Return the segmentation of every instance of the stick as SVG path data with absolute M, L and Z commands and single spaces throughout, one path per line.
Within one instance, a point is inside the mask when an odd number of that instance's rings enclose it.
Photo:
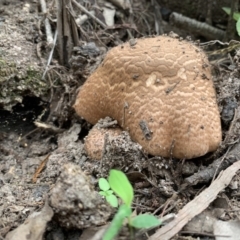
M 206 23 L 200 22 L 196 20 L 189 18 L 175 12 L 173 12 L 170 16 L 170 22 L 174 24 L 174 25 L 178 27 L 201 35 L 207 38 L 208 39 L 217 39 L 221 40 L 224 38 L 225 34 L 225 32 L 221 30 L 211 26 Z
M 54 50 L 56 45 L 57 37 L 57 31 L 56 29 L 55 34 L 53 42 L 52 48 L 50 52 L 47 64 L 44 72 L 42 76 L 42 79 L 44 79 L 46 74 L 48 70 L 48 68 L 51 62 Z
M 100 20 L 91 13 L 84 7 L 80 4 L 74 0 L 72 0 L 72 3 L 81 10 L 95 21 L 101 26 L 104 28 L 107 28 L 107 25 L 106 25 Z
M 46 3 L 45 0 L 40 0 L 41 9 L 45 16 L 45 21 L 44 19 L 45 25 L 45 30 L 47 38 L 47 42 L 49 46 L 52 46 L 53 42 L 53 34 L 52 32 L 50 23 L 48 18 L 46 17 L 47 13 Z

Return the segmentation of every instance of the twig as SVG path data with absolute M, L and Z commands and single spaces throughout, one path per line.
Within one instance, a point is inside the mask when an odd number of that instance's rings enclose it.
M 73 11 L 72 4 L 71 0 L 58 0 L 57 3 L 58 3 L 57 8 L 58 9 L 57 14 L 57 19 L 58 43 L 58 47 L 60 64 L 66 66 L 64 67 L 69 67 L 69 60 L 72 55 L 73 47 L 77 45 L 79 40 L 78 38 L 77 27 L 74 21 L 73 20 Z
M 63 64 L 64 60 L 63 53 L 63 32 L 64 34 L 63 27 L 63 16 L 62 18 L 63 12 L 63 2 L 62 0 L 58 0 L 57 3 L 57 24 L 58 40 L 58 46 L 59 58 L 60 64 Z
M 95 21 L 101 26 L 104 28 L 107 28 L 107 25 L 106 25 L 100 20 L 91 13 L 84 7 L 80 4 L 74 0 L 72 0 L 72 3 L 82 11 L 90 17 Z
M 37 179 L 44 168 L 45 167 L 48 160 L 51 154 L 50 152 L 42 161 L 36 170 L 33 176 L 32 181 L 34 183 L 38 182 L 37 181 Z
M 44 79 L 46 74 L 48 70 L 48 68 L 51 62 L 54 50 L 56 45 L 57 37 L 58 34 L 57 29 L 56 29 L 53 42 L 52 48 L 50 52 L 47 64 L 44 72 L 42 76 L 42 79 Z
M 205 183 L 210 181 L 213 177 L 215 173 L 217 174 L 228 167 L 233 163 L 237 161 L 238 161 L 240 148 L 240 143 L 238 143 L 230 150 L 229 151 L 227 155 L 220 158 L 216 160 L 210 165 L 205 169 L 198 172 L 189 177 L 185 178 L 184 181 L 185 182 L 187 186 L 191 186 L 195 185 L 199 183 Z M 223 157 L 226 160 L 222 161 Z M 216 171 L 217 169 L 217 173 Z
M 221 30 L 211 26 L 206 23 L 200 22 L 196 20 L 189 18 L 175 12 L 173 12 L 170 16 L 170 22 L 174 24 L 176 26 L 183 29 L 190 31 L 194 33 L 199 34 L 207 38 L 208 39 L 218 39 L 222 40 L 224 38 L 225 32 Z
M 163 34 L 162 24 L 163 25 L 162 17 L 159 4 L 158 3 L 156 0 L 152 0 L 151 3 L 151 4 L 154 9 L 154 13 L 155 29 L 156 35 L 160 35 Z
M 38 121 L 34 121 L 34 123 L 37 127 L 50 132 L 56 133 L 60 133 L 64 132 L 64 130 L 60 128 L 58 128 L 52 125 L 48 124 Z
M 235 42 L 239 42 L 234 40 L 233 40 L 229 42 L 224 42 L 217 40 L 213 40 L 211 41 L 200 43 L 201 48 L 202 47 L 216 44 L 217 43 L 223 46 L 229 46 L 232 41 Z
M 110 2 L 116 6 L 119 7 L 124 10 L 130 10 L 131 12 L 131 4 L 129 0 L 109 0 L 109 2 Z
M 214 174 L 211 182 L 213 182 L 214 181 L 216 177 L 219 172 L 219 169 L 225 159 L 225 158 L 227 155 L 230 149 L 230 147 L 229 147 L 224 155 L 221 160 L 220 164 L 218 165 L 217 166 L 217 167 Z
M 89 18 L 89 16 L 85 14 L 81 15 L 76 19 L 76 24 L 79 25 L 83 25 Z M 91 14 L 94 14 L 94 11 L 90 11 Z
M 52 46 L 53 42 L 53 34 L 51 28 L 51 26 L 49 20 L 46 15 L 47 15 L 47 11 L 46 4 L 45 0 L 40 0 L 41 9 L 45 16 L 45 21 L 44 19 L 45 25 L 45 29 L 47 40 L 48 45 L 51 46 Z

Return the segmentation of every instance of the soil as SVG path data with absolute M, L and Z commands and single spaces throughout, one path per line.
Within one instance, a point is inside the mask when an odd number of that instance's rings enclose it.
M 98 193 L 98 186 L 97 182 L 100 177 L 107 177 L 110 169 L 120 169 L 125 172 L 133 185 L 135 196 L 133 207 L 136 213 L 150 212 L 161 217 L 172 213 L 176 213 L 209 185 L 214 176 L 191 183 L 189 178 L 207 169 L 223 156 L 227 159 L 232 147 L 239 144 L 240 128 L 240 51 L 235 51 L 230 57 L 225 53 L 220 58 L 212 60 L 214 72 L 214 79 L 219 107 L 221 113 L 223 132 L 223 143 L 215 153 L 192 160 L 183 161 L 145 155 L 140 145 L 132 142 L 127 132 L 106 140 L 102 160 L 91 160 L 84 149 L 84 140 L 92 126 L 75 115 L 72 107 L 78 88 L 103 58 L 107 48 L 126 40 L 126 29 L 119 30 L 118 37 L 114 38 L 114 30 L 109 34 L 101 32 L 101 39 L 104 43 L 104 47 L 97 47 L 93 44 L 94 36 L 89 34 L 91 43 L 74 49 L 70 70 L 58 65 L 56 53 L 46 81 L 41 78 L 45 68 L 50 48 L 46 43 L 43 26 L 44 16 L 40 12 L 37 1 L 4 0 L 0 2 L 0 102 L 1 106 L 0 113 L 0 239 L 26 239 L 27 234 L 35 229 L 35 233 L 29 239 L 90 239 L 104 229 L 113 217 L 114 211 Z M 213 219 L 230 220 L 238 220 L 240 216 L 240 203 L 239 198 L 240 184 L 239 171 L 224 191 L 219 193 L 217 198 L 198 218 L 205 218 L 214 215 Z M 174 239 L 205 239 L 205 232 L 209 239 L 214 239 L 213 229 L 204 229 L 193 221 L 184 228 Z M 98 127 L 115 127 L 115 123 L 111 118 L 99 120 Z M 129 239 L 128 231 L 124 228 L 118 239 Z M 147 233 L 136 234 L 136 239 L 147 239 Z M 216 216 L 212 213 L 218 210 L 222 212 Z M 17 229 L 25 222 L 25 229 Z M 36 212 L 41 212 L 40 218 L 36 217 Z M 171 26 L 164 22 L 167 30 Z M 6 235 L 14 229 L 13 235 Z M 213 171 L 218 172 L 219 168 L 215 167 Z M 238 159 L 240 154 L 235 153 Z M 29 218 L 34 212 L 35 216 Z M 149 231 L 149 236 L 154 232 Z M 51 21 L 53 27 L 55 22 Z

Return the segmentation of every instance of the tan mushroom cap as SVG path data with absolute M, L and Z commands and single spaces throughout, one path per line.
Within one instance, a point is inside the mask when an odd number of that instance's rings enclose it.
M 189 159 L 201 156 L 217 149 L 221 141 L 221 124 L 211 72 L 210 65 L 206 56 L 198 47 L 188 42 L 165 36 L 161 36 L 153 38 L 138 39 L 135 45 L 123 44 L 110 50 L 102 63 L 98 68 L 87 80 L 80 90 L 74 108 L 79 115 L 94 125 L 101 118 L 108 116 L 117 120 L 119 125 L 124 129 L 128 131 L 132 139 L 140 144 L 149 154 L 170 157 Z

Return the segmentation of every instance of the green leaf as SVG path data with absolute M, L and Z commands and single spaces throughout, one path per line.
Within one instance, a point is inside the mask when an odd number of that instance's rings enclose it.
M 238 21 L 240 17 L 240 13 L 238 12 L 234 12 L 233 17 L 234 20 Z M 222 8 L 229 16 L 231 12 L 231 9 L 227 7 L 225 7 Z
M 100 191 L 99 194 L 106 197 L 107 195 L 108 194 L 104 191 Z
M 155 216 L 148 214 L 142 214 L 137 216 L 131 220 L 130 225 L 136 228 L 149 228 L 159 226 L 161 223 L 161 221 L 157 218 Z
M 105 192 L 107 195 L 108 196 L 113 195 L 113 191 L 112 190 L 108 190 Z
M 128 206 L 124 204 L 119 207 L 118 211 L 114 217 L 110 225 L 110 226 L 105 233 L 103 237 L 103 240 L 111 240 L 117 235 L 121 228 L 124 220 L 125 218 L 130 216 L 131 214 L 131 208 Z
M 126 205 L 130 207 L 132 203 L 133 199 L 133 190 L 132 186 L 129 181 L 125 174 L 121 171 L 117 170 L 110 170 L 110 173 L 108 179 L 111 189 L 121 198 Z
M 236 24 L 236 28 L 239 36 L 240 36 L 240 18 L 239 18 Z
M 109 190 L 110 186 L 108 181 L 104 178 L 100 178 L 98 182 L 99 186 L 100 189 L 104 191 L 105 191 Z
M 116 196 L 112 194 L 113 195 L 106 196 L 106 199 L 109 204 L 113 207 L 118 207 L 118 200 Z

